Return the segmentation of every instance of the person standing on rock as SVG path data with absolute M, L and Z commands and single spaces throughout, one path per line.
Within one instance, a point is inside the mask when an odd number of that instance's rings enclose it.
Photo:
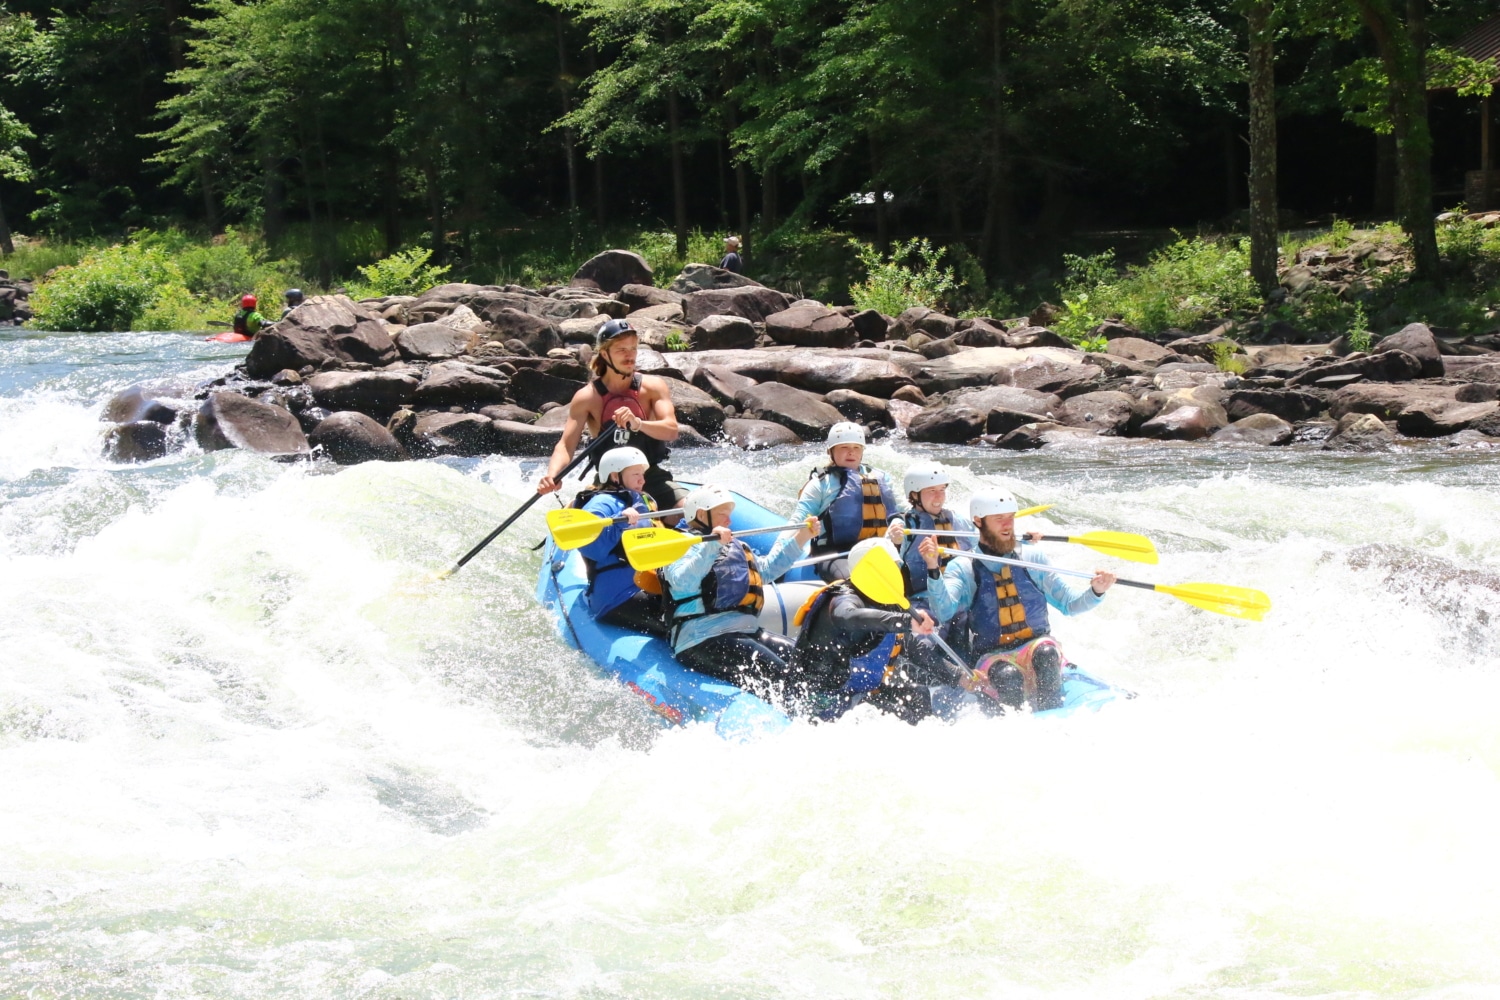
M 298 288 L 293 288 L 287 290 L 284 294 L 285 306 L 279 319 L 284 319 L 293 311 L 304 302 L 305 298 L 303 291 Z
M 240 308 L 234 315 L 232 321 L 232 329 L 234 333 L 247 338 L 254 338 L 268 322 L 257 310 L 257 297 L 253 294 L 245 294 L 240 301 Z
M 800 529 L 783 533 L 767 555 L 759 556 L 741 540 L 731 536 L 730 521 L 735 503 L 732 493 L 721 487 L 707 484 L 689 493 L 682 503 L 687 528 L 705 539 L 680 558 L 659 571 L 673 650 L 679 661 L 690 669 L 744 687 L 769 700 L 781 698 L 792 684 L 791 666 L 794 644 L 787 636 L 769 633 L 760 626 L 759 617 L 764 605 L 763 585 L 776 581 L 802 555 L 818 524 L 810 517 Z
M 640 516 L 658 508 L 642 491 L 648 467 L 647 457 L 634 446 L 611 449 L 599 462 L 600 486 L 579 492 L 572 505 L 603 518 L 612 520 L 623 515 L 626 523 L 607 525 L 593 542 L 580 548 L 589 584 L 586 595 L 590 612 L 598 622 L 662 637 L 666 636 L 660 595 L 643 592 L 636 582 L 636 573 L 628 563 L 623 546 L 623 532 L 638 525 Z
M 724 247 L 725 253 L 718 267 L 736 274 L 743 274 L 743 262 L 740 251 L 741 242 L 739 236 L 731 235 L 724 240 Z
M 862 464 L 866 440 L 864 427 L 850 421 L 833 424 L 827 439 L 829 464 L 815 468 L 800 493 L 793 515 L 794 521 L 815 516 L 821 523 L 821 530 L 813 546 L 814 556 L 845 554 L 857 542 L 887 534 L 894 543 L 899 540 L 892 527 L 901 517 L 886 474 Z M 849 564 L 847 555 L 818 563 L 818 574 L 826 582 L 849 578 Z
M 969 661 L 995 691 L 1001 703 L 1017 708 L 1028 702 L 1038 711 L 1062 705 L 1062 672 L 1067 662 L 1057 641 L 1050 633 L 1049 605 L 1065 615 L 1076 615 L 1097 607 L 1116 580 L 1114 574 L 1099 569 L 1088 583 L 1073 584 L 1056 573 L 983 561 L 960 555 L 942 568 L 937 538 L 926 536 L 918 546 L 927 570 L 928 603 L 935 618 L 945 623 L 967 612 L 970 650 Z M 972 497 L 969 514 L 980 535 L 977 553 L 1045 564 L 1049 561 L 1037 546 L 1020 544 L 1015 534 L 1016 498 L 1003 491 L 985 491 Z
M 974 540 L 959 536 L 975 530 L 968 518 L 947 507 L 947 489 L 952 479 L 947 467 L 938 462 L 920 462 L 910 466 L 903 479 L 903 491 L 910 506 L 894 526 L 894 541 L 900 551 L 907 596 L 915 609 L 929 610 L 927 567 L 918 546 L 924 536 L 906 536 L 906 530 L 955 531 L 955 536 L 936 536 L 937 544 L 947 549 L 966 550 L 974 548 Z M 948 674 L 945 655 L 933 641 L 917 636 L 906 645 L 918 679 L 937 683 Z M 939 634 L 963 654 L 967 647 L 968 630 L 965 616 L 961 612 L 941 627 Z M 940 564 L 945 565 L 954 557 L 940 554 Z
M 536 490 L 543 495 L 560 489 L 559 474 L 569 464 L 585 430 L 595 438 L 604 433 L 616 434 L 616 444 L 607 447 L 604 456 L 616 447 L 632 446 L 642 451 L 649 462 L 644 488 L 662 510 L 676 508 L 681 494 L 665 466 L 670 454 L 669 443 L 677 439 L 679 428 L 667 383 L 661 378 L 636 372 L 638 336 L 626 321 L 612 318 L 601 326 L 596 335 L 596 350 L 591 366 L 595 377 L 572 397 L 565 426 Z M 663 524 L 676 524 L 676 518 L 666 518 Z

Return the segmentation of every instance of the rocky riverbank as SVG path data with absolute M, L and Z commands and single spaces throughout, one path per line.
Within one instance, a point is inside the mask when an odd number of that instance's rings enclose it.
M 32 318 L 29 300 L 35 285 L 29 281 L 11 278 L 8 270 L 0 269 L 0 327 L 19 327 Z
M 193 438 L 204 450 L 237 447 L 288 458 L 322 455 L 338 463 L 491 453 L 545 455 L 560 437 L 567 402 L 586 379 L 595 328 L 608 317 L 628 317 L 641 335 L 639 369 L 667 378 L 683 429 L 677 448 L 727 441 L 747 450 L 822 439 L 838 420 L 857 420 L 879 437 L 895 433 L 916 442 L 979 443 L 1020 450 L 1071 443 L 1134 439 L 1366 450 L 1391 447 L 1404 438 L 1442 438 L 1452 445 L 1500 447 L 1500 356 L 1482 342 L 1452 343 L 1417 322 L 1357 353 L 1343 344 L 1250 346 L 1234 341 L 1231 328 L 1151 339 L 1115 322 L 1099 327 L 1109 346 L 1099 354 L 1079 351 L 1046 327 L 1046 308 L 1026 319 L 957 319 L 918 307 L 895 317 L 803 300 L 708 265 L 689 265 L 668 288 L 655 287 L 650 269 L 639 255 L 614 249 L 589 260 L 566 286 L 545 289 L 448 283 L 418 295 L 356 301 L 339 295 L 313 297 L 257 339 L 244 362 L 229 373 L 179 396 L 133 386 L 105 405 L 106 454 L 121 462 L 157 458 Z

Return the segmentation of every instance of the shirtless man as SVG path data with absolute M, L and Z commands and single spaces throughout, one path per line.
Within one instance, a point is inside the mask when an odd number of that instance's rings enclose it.
M 635 369 L 639 337 L 625 320 L 611 319 L 601 326 L 596 336 L 596 350 L 591 366 L 595 377 L 573 396 L 561 438 L 552 453 L 546 474 L 540 479 L 536 490 L 544 495 L 560 488 L 559 473 L 572 459 L 585 428 L 595 437 L 603 433 L 618 435 L 615 443 L 590 457 L 593 464 L 615 447 L 631 446 L 640 449 L 649 459 L 644 491 L 656 501 L 659 510 L 675 508 L 681 495 L 664 466 L 670 454 L 668 445 L 678 437 L 678 425 L 668 388 L 661 377 L 639 374 Z M 666 518 L 663 523 L 675 523 L 675 518 Z

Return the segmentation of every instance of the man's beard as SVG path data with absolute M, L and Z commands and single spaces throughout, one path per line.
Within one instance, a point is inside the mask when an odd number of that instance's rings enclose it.
M 985 548 L 999 554 L 1004 554 L 1013 550 L 1015 546 L 1015 538 L 1013 530 L 1009 537 L 1005 537 L 988 528 L 984 528 L 980 532 L 981 536 L 980 540 Z

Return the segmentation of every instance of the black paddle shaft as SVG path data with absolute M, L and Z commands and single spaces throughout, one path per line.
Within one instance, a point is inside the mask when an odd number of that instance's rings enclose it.
M 545 494 L 537 493 L 527 500 L 503 522 L 480 542 L 456 562 L 450 574 L 461 568 L 502 533 Z M 561 480 L 580 464 L 598 447 L 614 435 L 601 430 L 601 434 L 580 451 L 559 474 L 557 479 Z

